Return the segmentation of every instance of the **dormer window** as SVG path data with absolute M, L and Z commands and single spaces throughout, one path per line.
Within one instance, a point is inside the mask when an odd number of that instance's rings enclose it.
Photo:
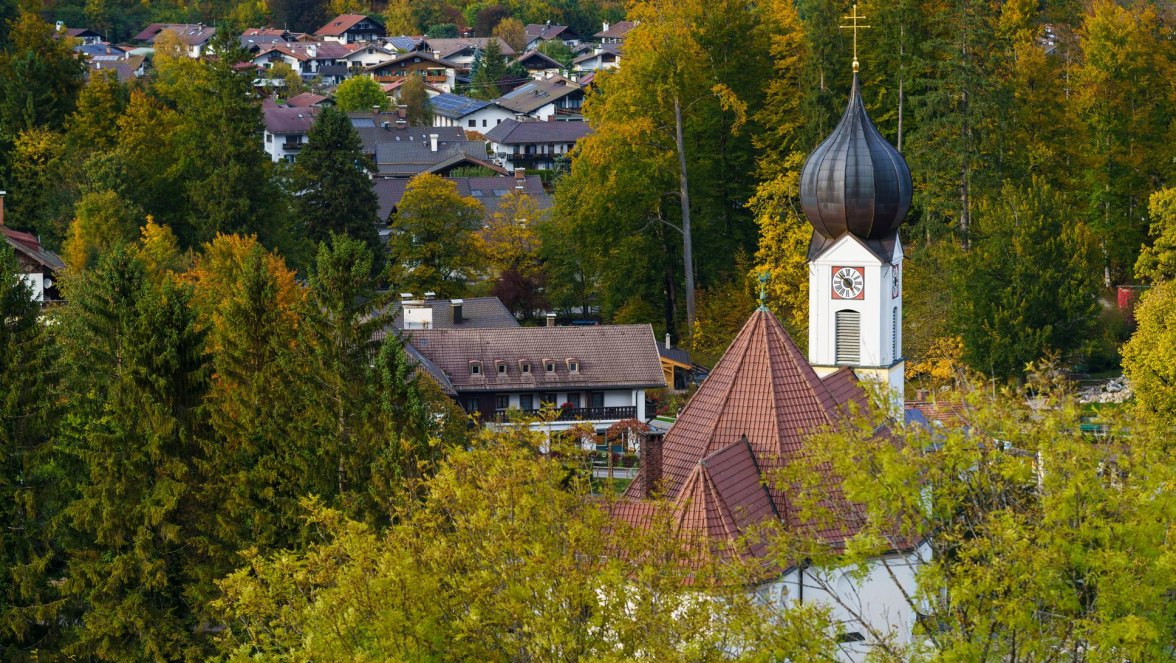
M 481 363 L 478 361 L 470 361 L 469 366 L 470 376 L 482 376 L 481 367 Z
M 566 363 L 569 373 L 579 373 L 579 362 L 575 359 L 571 358 L 567 358 Z
M 550 359 L 544 359 L 544 367 L 546 373 L 555 373 L 555 362 Z
M 507 375 L 507 366 L 505 362 L 501 360 L 496 360 L 496 370 L 499 375 Z
M 531 372 L 531 366 L 529 361 L 525 360 L 520 360 L 519 363 L 520 368 L 520 372 L 525 375 L 529 375 Z

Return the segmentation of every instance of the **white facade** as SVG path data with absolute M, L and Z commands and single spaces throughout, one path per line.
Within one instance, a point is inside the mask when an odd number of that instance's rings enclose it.
M 514 408 L 526 411 L 527 400 L 529 399 L 532 410 L 540 409 L 544 403 L 550 403 L 557 407 L 579 398 L 579 409 L 585 410 L 583 418 L 553 421 L 534 425 L 548 432 L 558 432 L 570 429 L 578 425 L 587 424 L 596 429 L 606 428 L 622 420 L 630 417 L 630 415 L 610 415 L 607 410 L 593 414 L 592 402 L 586 402 L 593 390 L 600 394 L 600 390 L 586 389 L 569 391 L 565 388 L 561 391 L 526 392 L 502 394 L 508 398 L 507 409 Z M 645 389 L 614 389 L 603 391 L 603 408 L 635 408 L 635 414 L 632 418 L 642 421 L 646 420 Z
M 295 158 L 308 141 L 307 133 L 283 134 L 275 134 L 267 130 L 263 132 L 264 138 L 263 147 L 274 163 L 281 161 L 293 162 Z
M 45 302 L 45 290 L 52 285 L 52 281 L 46 284 L 47 279 L 43 273 L 38 272 L 34 273 L 22 273 L 21 278 L 32 291 L 32 297 L 34 301 L 41 302 Z
M 852 663 L 865 661 L 869 652 L 878 646 L 880 638 L 901 646 L 911 644 L 917 615 L 908 597 L 915 596 L 917 567 L 931 559 L 930 546 L 922 545 L 918 549 L 903 554 L 895 553 L 871 560 L 865 578 L 855 581 L 853 568 L 826 569 L 794 567 L 778 580 L 759 586 L 756 591 L 761 598 L 783 608 L 816 603 L 829 608 L 832 618 L 839 626 L 842 641 L 838 659 Z
M 448 118 L 434 111 L 433 126 L 444 127 L 457 126 L 470 131 L 477 131 L 483 133 L 496 126 L 504 120 L 515 118 L 515 113 L 492 103 L 460 118 Z
M 851 367 L 860 380 L 882 383 L 890 390 L 894 404 L 900 411 L 904 386 L 904 360 L 902 352 L 902 249 L 897 237 L 891 262 L 884 262 L 860 240 L 850 234 L 845 234 L 809 264 L 810 305 L 809 316 L 809 362 L 821 378 L 845 366 Z M 856 347 L 848 347 L 856 339 Z
M 387 62 L 396 58 L 397 54 L 374 45 L 370 45 L 346 55 L 342 60 L 352 69 L 355 70 L 373 66 Z

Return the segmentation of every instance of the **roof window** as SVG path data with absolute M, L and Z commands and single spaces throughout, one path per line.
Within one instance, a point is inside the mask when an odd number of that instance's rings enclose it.
M 531 366 L 529 361 L 525 360 L 519 360 L 520 372 L 523 374 L 531 374 Z
M 555 364 L 554 360 L 550 359 L 544 359 L 543 361 L 546 373 L 555 373 Z
M 481 367 L 481 361 L 469 361 L 469 371 L 471 376 L 482 376 Z
M 503 375 L 507 375 L 507 367 L 506 362 L 500 360 L 496 360 L 496 369 L 498 374 Z
M 571 358 L 567 358 L 566 361 L 567 368 L 570 373 L 579 373 L 579 363 L 577 359 Z

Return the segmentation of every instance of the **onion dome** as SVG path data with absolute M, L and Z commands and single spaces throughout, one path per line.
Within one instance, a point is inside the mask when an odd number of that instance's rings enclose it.
M 817 233 L 828 239 L 835 239 L 848 232 L 863 240 L 882 239 L 893 234 L 904 219 L 910 207 L 912 196 L 912 183 L 909 169 L 901 154 L 881 135 L 868 116 L 861 100 L 858 77 L 855 72 L 848 106 L 833 132 L 807 159 L 800 176 L 800 200 L 805 215 Z

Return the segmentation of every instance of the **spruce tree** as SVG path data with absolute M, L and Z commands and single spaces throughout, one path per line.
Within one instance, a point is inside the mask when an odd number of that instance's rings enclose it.
M 120 247 L 108 254 L 67 289 L 70 306 L 62 313 L 63 353 L 69 370 L 64 406 L 70 414 L 64 442 L 83 468 L 77 498 L 66 511 L 79 536 L 70 552 L 66 589 L 84 608 L 73 651 L 102 660 L 198 660 L 206 654 L 188 593 L 206 549 L 194 524 L 201 506 L 194 501 L 200 446 L 197 438 L 204 428 L 202 404 L 207 385 L 202 333 L 196 328 L 187 288 L 168 278 L 158 285 L 149 280 L 144 266 L 130 249 Z
M 22 660 L 34 649 L 53 650 L 60 642 L 60 618 L 63 602 L 52 580 L 60 577 L 63 564 L 56 542 L 56 520 L 73 487 L 54 452 L 53 439 L 54 427 L 60 415 L 53 392 L 56 374 L 52 364 L 52 349 L 46 327 L 39 322 L 40 307 L 20 275 L 15 257 L 7 243 L 0 239 L 0 533 L 0 613 L 0 659 Z
M 305 227 L 306 235 L 312 242 L 326 241 L 332 233 L 344 234 L 361 241 L 372 251 L 378 251 L 379 241 L 376 226 L 378 201 L 365 168 L 370 166 L 362 153 L 362 143 L 346 114 L 333 108 L 324 108 L 309 132 L 309 141 L 297 159 L 293 178 L 297 199 L 295 204 L 296 214 Z

